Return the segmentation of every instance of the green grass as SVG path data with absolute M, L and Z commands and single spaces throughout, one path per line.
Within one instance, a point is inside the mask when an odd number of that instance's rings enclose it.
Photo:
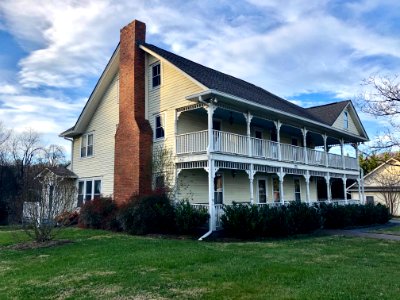
M 400 262 L 400 242 L 329 236 L 255 242 L 201 242 L 190 240 L 173 240 L 145 237 L 137 237 L 101 231 L 70 229 L 63 232 L 59 238 L 70 239 L 75 243 L 51 248 L 28 250 L 11 250 L 3 246 L 13 244 L 12 232 L 2 229 L 0 233 L 0 266 L 0 299 L 36 299 L 40 298 L 55 299 L 108 299 L 112 298 L 153 299 L 170 298 L 201 299 L 396 299 L 400 294 L 399 268 Z
M 400 235 L 400 225 L 396 226 L 395 226 L 387 228 L 380 229 L 373 231 L 374 233 L 389 234 L 396 235 Z

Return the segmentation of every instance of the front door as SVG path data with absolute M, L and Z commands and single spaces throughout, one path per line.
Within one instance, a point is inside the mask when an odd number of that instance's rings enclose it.
M 259 179 L 258 182 L 258 202 L 261 203 L 266 203 L 267 201 L 266 181 L 265 179 Z
M 223 204 L 223 178 L 222 174 L 216 174 L 215 178 L 214 179 L 214 203 L 217 204 Z

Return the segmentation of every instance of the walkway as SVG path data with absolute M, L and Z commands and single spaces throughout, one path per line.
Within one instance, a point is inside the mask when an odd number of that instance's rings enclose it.
M 399 226 L 400 224 L 400 220 L 390 220 L 388 224 L 363 228 L 343 230 L 339 229 L 335 230 L 327 230 L 323 231 L 325 232 L 332 235 L 339 235 L 357 237 L 373 238 L 378 239 L 389 240 L 400 241 L 400 235 L 396 235 L 381 233 L 383 234 L 370 232 L 376 230 L 393 227 L 394 226 Z

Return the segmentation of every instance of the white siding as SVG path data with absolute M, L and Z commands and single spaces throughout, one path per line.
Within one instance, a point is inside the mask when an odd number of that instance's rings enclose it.
M 80 158 L 80 151 L 81 137 L 74 138 L 73 145 L 73 171 L 81 178 L 101 177 L 102 181 L 102 195 L 113 195 L 114 173 L 114 146 L 116 127 L 119 121 L 119 110 L 118 106 L 119 96 L 119 74 L 116 74 L 100 102 L 89 124 L 86 132 L 94 132 L 94 154 L 92 157 Z
M 358 135 L 361 135 L 361 132 L 357 129 L 356 122 L 356 117 L 353 112 L 353 111 L 349 109 L 348 111 L 347 109 L 343 111 L 338 118 L 334 123 L 332 126 L 333 127 L 343 130 L 348 131 L 351 133 Z M 348 129 L 345 129 L 344 126 L 344 113 L 345 111 L 348 112 Z

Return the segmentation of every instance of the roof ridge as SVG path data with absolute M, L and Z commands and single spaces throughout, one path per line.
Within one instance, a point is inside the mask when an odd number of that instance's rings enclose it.
M 351 100 L 349 99 L 347 100 L 339 101 L 331 103 L 327 103 L 327 104 L 312 106 L 304 109 L 309 109 L 318 108 L 326 106 L 336 105 L 337 104 L 347 102 L 351 102 Z
M 240 78 L 231 75 L 212 68 L 191 60 L 180 55 L 176 54 L 172 52 L 159 47 L 153 44 L 147 43 L 142 43 L 143 47 L 149 46 L 154 47 L 171 54 L 179 57 L 189 62 L 212 71 L 234 79 L 240 81 L 245 84 L 250 85 L 257 89 L 267 93 L 271 96 L 279 100 L 284 101 L 289 105 L 293 107 L 302 109 L 306 113 L 311 115 L 308 117 L 316 119 L 316 116 L 310 114 L 311 113 L 310 112 L 306 110 L 308 109 L 301 106 L 295 104 L 288 100 L 276 95 L 269 91 L 255 84 Z M 317 120 L 320 121 L 322 120 Z

